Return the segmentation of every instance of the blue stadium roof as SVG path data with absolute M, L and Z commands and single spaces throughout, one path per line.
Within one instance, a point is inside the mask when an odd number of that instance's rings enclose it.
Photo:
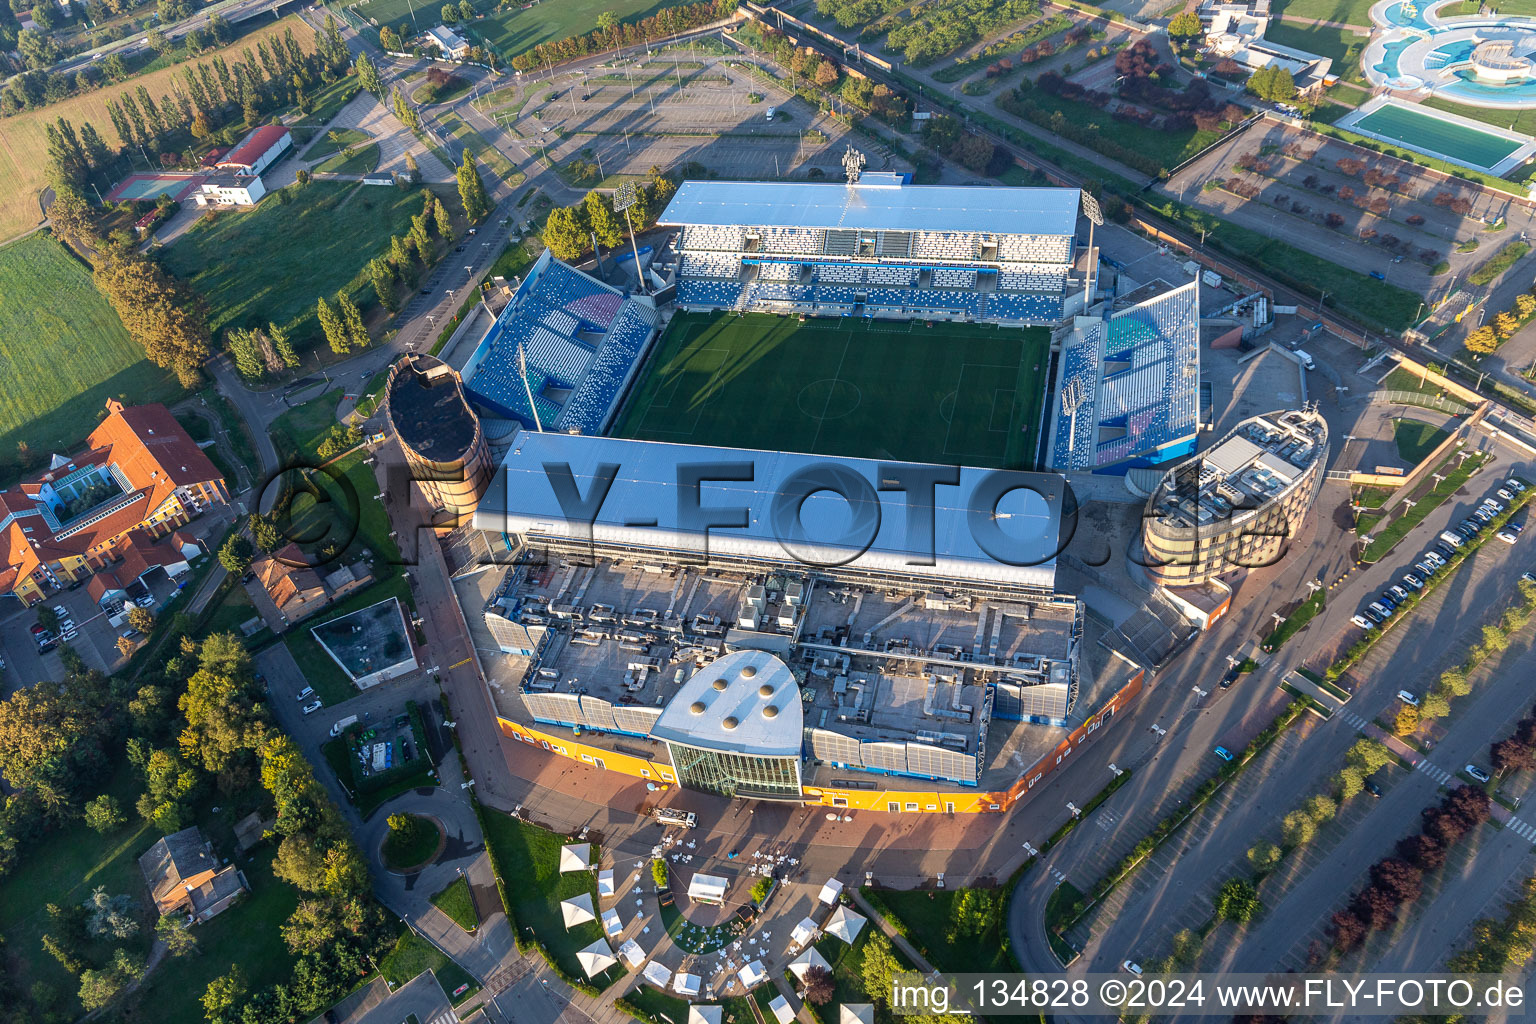
M 860 183 L 684 181 L 658 221 L 664 225 L 735 225 L 829 229 L 960 231 L 1034 235 L 1069 235 L 1075 233 L 1081 190 L 1070 188 L 927 186 L 880 182 Z

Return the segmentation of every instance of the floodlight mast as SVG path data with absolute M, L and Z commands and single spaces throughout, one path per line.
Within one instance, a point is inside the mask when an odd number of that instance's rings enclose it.
M 537 432 L 543 432 L 543 429 L 532 392 L 527 370 L 525 352 L 521 341 L 517 348 L 517 352 L 520 370 L 532 414 L 535 422 Z
M 632 220 L 629 210 L 638 200 L 637 188 L 633 182 L 625 182 L 619 186 L 615 193 L 613 201 L 615 210 L 624 212 L 635 260 L 637 284 L 643 294 L 647 292 L 641 268 L 637 245 L 634 234 Z
M 1096 198 L 1086 190 L 1082 190 L 1080 194 L 1083 213 L 1090 222 L 1090 234 L 1088 248 L 1089 261 L 1085 277 L 1084 315 L 1086 315 L 1092 303 L 1092 280 L 1097 260 L 1094 254 L 1094 227 L 1103 224 L 1102 211 Z

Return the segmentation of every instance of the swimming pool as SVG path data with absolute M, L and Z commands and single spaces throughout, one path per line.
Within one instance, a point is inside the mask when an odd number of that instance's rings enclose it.
M 1349 127 L 1353 130 L 1397 142 L 1416 150 L 1441 156 L 1456 162 L 1491 170 L 1521 147 L 1521 142 L 1481 131 L 1435 116 L 1431 109 L 1387 104 L 1359 118 Z

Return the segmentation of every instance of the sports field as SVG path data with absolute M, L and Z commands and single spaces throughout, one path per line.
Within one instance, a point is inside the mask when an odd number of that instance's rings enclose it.
M 1033 462 L 1048 368 L 1049 331 L 972 324 L 880 321 L 851 318 L 798 319 L 767 314 L 682 314 L 675 317 L 651 357 L 614 433 L 628 438 L 990 467 L 1027 468 Z
M 108 397 L 121 397 L 128 403 L 171 400 L 181 393 L 173 378 L 146 360 L 143 350 L 131 340 L 114 311 L 92 283 L 89 270 L 44 232 L 0 248 L 0 460 L 8 477 L 18 442 L 25 440 L 35 455 L 70 450 L 98 423 Z
M 1352 130 L 1381 137 L 1450 160 L 1490 170 L 1520 147 L 1519 142 L 1457 124 L 1424 112 L 1395 104 L 1387 104 L 1360 118 L 1349 126 Z
M 678 0 L 542 0 L 527 6 L 520 2 L 511 3 L 487 17 L 469 24 L 470 31 L 507 60 L 541 43 L 593 31 L 600 13 L 610 11 L 621 21 L 627 22 L 650 16 L 663 7 L 673 5 Z M 370 0 L 374 4 L 389 3 L 395 0 Z

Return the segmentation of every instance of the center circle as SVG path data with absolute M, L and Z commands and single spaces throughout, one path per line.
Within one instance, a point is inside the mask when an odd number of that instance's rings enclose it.
M 803 414 L 814 419 L 824 420 L 841 418 L 851 414 L 862 402 L 862 392 L 855 384 L 836 378 L 825 378 L 809 382 L 797 395 L 797 407 Z

